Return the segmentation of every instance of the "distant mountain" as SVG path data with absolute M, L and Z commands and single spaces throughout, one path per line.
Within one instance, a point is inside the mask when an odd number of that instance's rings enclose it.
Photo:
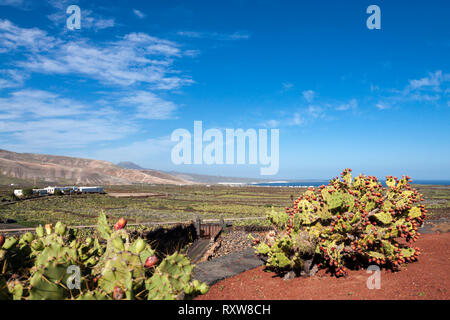
M 128 169 L 141 170 L 145 170 L 145 169 L 134 163 L 129 161 L 123 161 L 125 162 L 120 162 L 116 165 L 122 168 Z
M 0 175 L 19 179 L 28 180 L 42 181 L 50 183 L 71 184 L 104 185 L 112 185 L 144 183 L 149 184 L 175 184 L 179 185 L 190 184 L 194 184 L 194 182 L 172 175 L 162 172 L 154 170 L 136 169 L 129 169 L 118 166 L 106 161 L 77 158 L 72 157 L 12 152 L 0 149 Z
M 172 171 L 168 171 L 167 173 L 182 179 L 194 182 L 201 183 L 213 184 L 224 183 L 241 183 L 246 184 L 255 183 L 270 182 L 271 180 L 256 178 L 235 177 L 221 176 L 206 175 L 200 174 L 187 173 L 183 173 Z
M 230 177 L 199 174 L 188 173 L 184 173 L 173 171 L 164 171 L 160 170 L 157 172 L 163 173 L 185 180 L 198 183 L 216 184 L 219 183 L 249 183 L 258 182 L 256 183 L 270 182 L 271 180 L 255 178 Z M 128 169 L 147 170 L 147 171 L 150 169 L 145 169 L 140 166 L 139 165 L 129 161 L 118 162 L 117 166 Z

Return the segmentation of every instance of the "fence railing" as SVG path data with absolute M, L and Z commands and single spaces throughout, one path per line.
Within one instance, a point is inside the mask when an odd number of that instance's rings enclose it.
M 198 218 L 189 220 L 181 221 L 151 222 L 131 223 L 126 225 L 131 226 L 135 226 L 150 225 L 150 226 L 167 225 L 188 224 L 195 223 L 212 223 L 216 222 L 220 223 L 227 222 L 239 221 L 248 220 L 255 220 L 266 219 L 266 217 L 243 217 L 239 218 L 228 218 L 222 219 L 224 218 L 210 219 L 202 219 Z M 12 228 L 10 229 L 0 229 L 0 233 L 15 233 L 30 232 L 34 232 L 36 228 Z M 76 229 L 83 229 L 96 228 L 98 225 L 80 225 L 78 226 L 69 226 L 69 228 Z

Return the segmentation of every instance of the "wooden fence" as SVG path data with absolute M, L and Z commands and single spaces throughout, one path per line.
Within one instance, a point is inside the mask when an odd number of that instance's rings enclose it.
M 252 217 L 232 218 L 222 219 L 224 218 L 214 219 L 200 219 L 198 217 L 192 220 L 179 221 L 153 222 L 147 222 L 126 224 L 129 226 L 141 226 L 145 225 L 154 226 L 172 225 L 185 224 L 189 224 L 193 223 L 196 227 L 198 235 L 200 234 L 201 226 L 204 224 L 211 224 L 215 222 L 222 225 L 226 222 L 230 222 L 248 220 L 257 220 L 266 219 L 266 217 Z M 13 228 L 9 229 L 0 229 L 0 233 L 15 233 L 34 232 L 36 228 Z M 69 228 L 76 229 L 83 229 L 96 228 L 98 225 L 81 225 L 79 226 L 69 226 Z

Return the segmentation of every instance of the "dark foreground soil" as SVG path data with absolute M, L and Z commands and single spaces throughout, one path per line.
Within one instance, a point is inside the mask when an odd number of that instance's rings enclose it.
M 201 300 L 296 300 L 321 299 L 325 300 L 344 299 L 379 299 L 384 300 L 409 299 L 433 299 L 450 300 L 450 233 L 443 233 L 439 234 L 423 234 L 414 245 L 421 248 L 422 253 L 418 261 L 403 266 L 399 272 L 389 272 L 385 270 L 381 270 L 381 289 L 368 289 L 367 280 L 371 275 L 364 270 L 356 271 L 350 271 L 348 276 L 344 278 L 335 278 L 321 270 L 314 277 L 306 278 L 297 278 L 286 281 L 271 272 L 265 272 L 263 267 L 256 268 L 219 282 L 212 286 L 208 293 L 196 299 Z

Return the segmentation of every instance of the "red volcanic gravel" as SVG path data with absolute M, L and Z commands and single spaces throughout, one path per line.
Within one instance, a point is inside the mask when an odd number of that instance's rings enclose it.
M 442 234 L 423 234 L 414 245 L 420 248 L 422 252 L 418 261 L 402 266 L 400 272 L 381 271 L 381 289 L 367 289 L 367 280 L 370 275 L 366 270 L 350 271 L 346 278 L 334 278 L 321 269 L 315 276 L 307 278 L 297 278 L 287 281 L 277 276 L 272 272 L 264 272 L 264 267 L 259 267 L 242 273 L 236 276 L 221 281 L 212 286 L 208 294 L 197 297 L 197 300 L 305 300 L 312 299 L 316 300 L 371 299 L 390 300 L 399 299 L 439 299 L 448 300 L 450 296 L 449 292 L 450 288 L 450 233 Z

